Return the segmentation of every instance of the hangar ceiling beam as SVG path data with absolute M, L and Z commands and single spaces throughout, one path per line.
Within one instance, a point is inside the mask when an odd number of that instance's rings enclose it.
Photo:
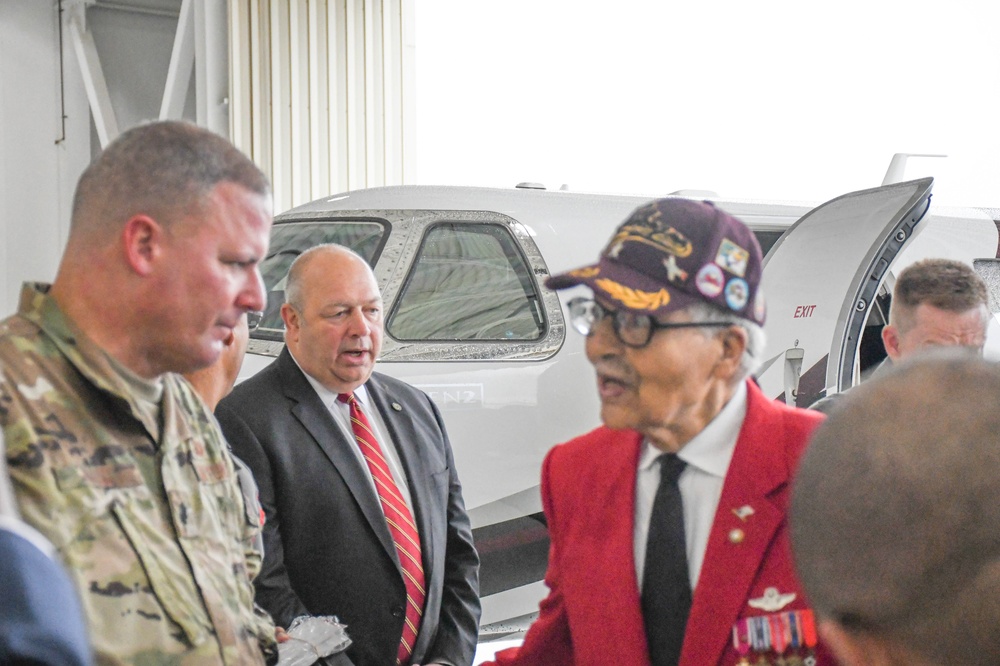
M 230 136 L 229 107 L 229 73 L 227 35 L 228 24 L 227 15 L 227 0 L 199 0 L 195 4 L 195 75 L 197 120 L 198 124 L 224 136 Z
M 79 65 L 91 112 L 102 148 L 118 136 L 119 130 L 114 110 L 112 106 L 107 84 L 93 38 L 86 25 L 84 2 L 78 1 L 66 8 L 69 34 Z
M 161 120 L 182 118 L 182 116 L 195 60 L 195 49 L 194 0 L 183 0 L 181 7 L 170 60 L 159 116 Z

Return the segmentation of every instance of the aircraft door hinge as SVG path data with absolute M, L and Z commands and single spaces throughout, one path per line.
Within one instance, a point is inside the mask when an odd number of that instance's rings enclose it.
M 796 402 L 804 355 L 804 349 L 799 347 L 794 347 L 786 350 L 785 354 L 784 375 L 784 393 L 786 405 L 794 406 Z

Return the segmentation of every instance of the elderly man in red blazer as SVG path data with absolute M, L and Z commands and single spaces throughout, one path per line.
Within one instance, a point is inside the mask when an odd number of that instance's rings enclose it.
M 711 204 L 669 197 L 640 207 L 618 229 L 596 263 L 549 279 L 548 286 L 557 289 L 583 284 L 592 290 L 593 298 L 574 298 L 568 305 L 572 325 L 587 337 L 586 352 L 596 371 L 604 426 L 551 450 L 543 465 L 541 488 L 552 543 L 546 580 L 550 590 L 521 647 L 497 654 L 497 665 L 611 664 L 669 666 L 833 664 L 817 640 L 814 618 L 795 575 L 788 544 L 786 516 L 791 475 L 811 433 L 823 416 L 770 401 L 749 378 L 763 355 L 764 300 L 759 290 L 763 258 L 757 241 L 747 226 Z

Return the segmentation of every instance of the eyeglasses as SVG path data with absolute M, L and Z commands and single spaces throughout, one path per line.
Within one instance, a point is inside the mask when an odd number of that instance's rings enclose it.
M 657 322 L 652 316 L 624 310 L 612 311 L 591 298 L 579 297 L 571 300 L 567 305 L 571 325 L 578 332 L 586 336 L 590 336 L 598 324 L 604 319 L 610 316 L 615 334 L 622 343 L 633 348 L 641 348 L 647 346 L 656 330 L 704 327 L 730 327 L 732 323 L 722 322 L 688 322 L 666 323 Z
M 247 322 L 249 331 L 255 331 L 260 325 L 262 321 L 264 313 L 260 311 L 247 311 Z

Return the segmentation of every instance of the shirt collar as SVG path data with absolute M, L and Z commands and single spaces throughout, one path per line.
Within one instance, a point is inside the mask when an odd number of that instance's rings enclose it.
M 309 383 L 316 392 L 325 406 L 329 409 L 345 404 L 339 402 L 338 398 L 339 394 L 326 387 L 304 370 L 289 349 L 289 354 Z M 353 391 L 356 400 L 361 405 L 362 411 L 370 413 L 369 397 L 366 386 L 363 384 Z
M 725 478 L 746 413 L 747 397 L 746 381 L 741 381 L 737 387 L 732 397 L 716 417 L 678 452 L 678 456 L 687 464 L 713 476 Z M 652 444 L 648 439 L 644 439 L 639 465 L 639 470 L 646 470 L 652 467 L 663 451 Z

